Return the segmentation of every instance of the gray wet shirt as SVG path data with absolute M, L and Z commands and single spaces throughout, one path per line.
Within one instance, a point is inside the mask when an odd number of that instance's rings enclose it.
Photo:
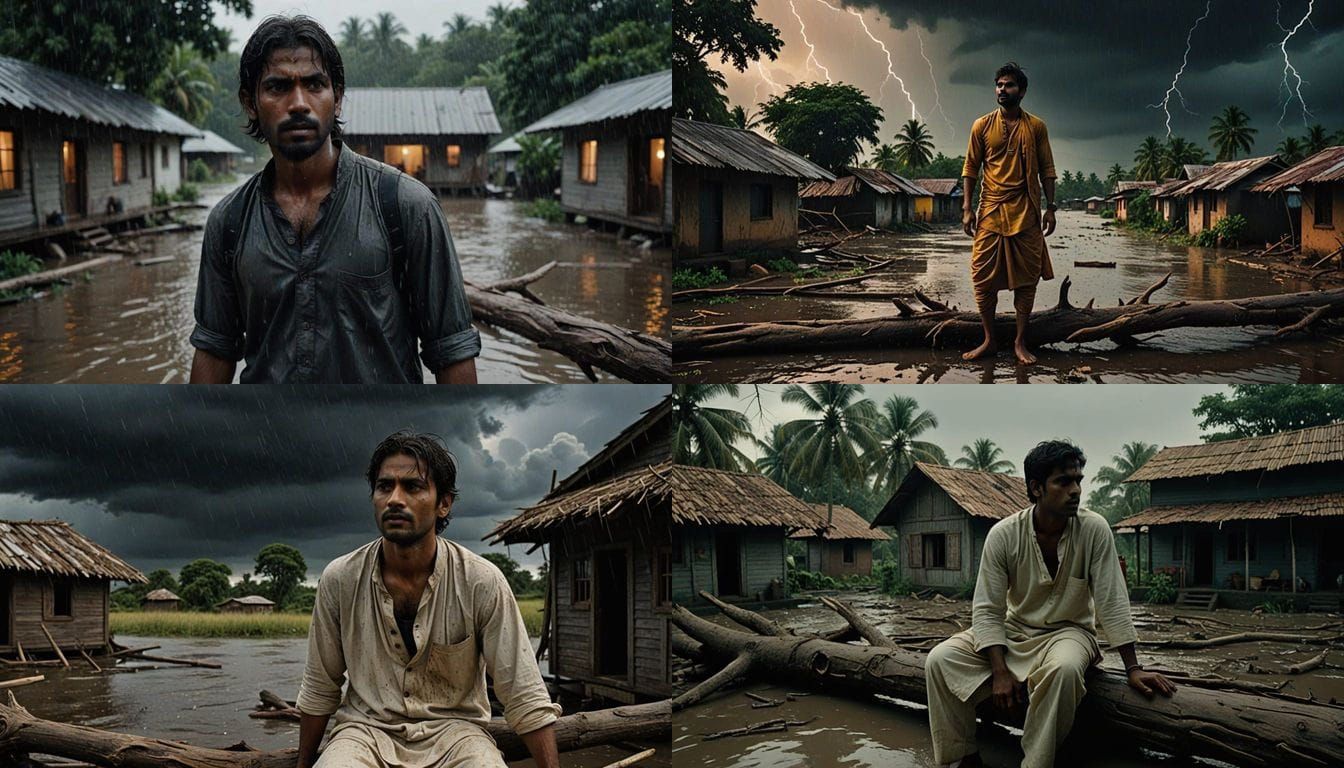
M 339 154 L 335 186 L 321 204 L 312 230 L 302 242 L 271 194 L 274 161 L 266 166 L 238 229 L 236 257 L 223 253 L 224 214 L 247 184 L 226 196 L 211 212 L 205 229 L 195 306 L 196 326 L 189 340 L 193 346 L 222 359 L 246 362 L 240 378 L 243 383 L 313 382 L 332 383 L 421 383 L 423 379 L 416 343 L 420 339 L 420 358 L 432 372 L 480 354 L 480 335 L 474 328 L 452 239 L 437 197 L 419 181 L 403 174 L 399 185 L 399 205 L 405 244 L 405 297 L 395 285 L 388 237 L 378 206 L 377 182 L 380 173 L 396 173 L 395 169 L 353 152 L 338 142 Z

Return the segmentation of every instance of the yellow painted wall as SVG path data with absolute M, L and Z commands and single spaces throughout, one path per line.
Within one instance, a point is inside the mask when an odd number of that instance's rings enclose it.
M 691 167 L 678 167 L 674 193 L 676 205 L 675 255 L 687 257 L 700 255 L 699 189 L 702 181 L 717 181 L 723 184 L 723 253 L 752 248 L 795 248 L 797 243 L 798 197 L 798 182 L 791 178 Z M 771 183 L 773 190 L 772 218 L 764 220 L 750 220 L 750 186 L 754 183 Z
M 1316 253 L 1323 255 L 1332 252 L 1344 244 L 1344 182 L 1336 182 L 1330 185 L 1334 188 L 1330 199 L 1333 206 L 1331 226 L 1318 226 L 1314 224 L 1316 191 L 1315 185 L 1302 185 L 1301 229 L 1302 249 L 1304 253 Z
M 915 219 L 918 221 L 927 222 L 932 220 L 933 216 L 933 196 L 919 196 L 914 198 L 915 206 Z

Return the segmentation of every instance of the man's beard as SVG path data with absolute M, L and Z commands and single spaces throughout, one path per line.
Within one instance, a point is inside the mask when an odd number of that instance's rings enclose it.
M 411 526 L 407 527 L 388 528 L 385 520 L 380 528 L 383 537 L 394 544 L 407 545 L 419 542 L 434 531 L 435 526 L 431 525 L 427 530 L 421 531 L 414 528 L 414 517 L 410 518 Z
M 330 125 L 324 127 L 320 121 L 312 120 L 288 120 L 278 126 L 274 136 L 270 140 L 271 145 L 288 161 L 296 163 L 306 160 L 323 147 L 331 133 Z M 290 128 L 309 127 L 315 130 L 312 138 L 306 141 L 282 143 L 280 140 Z

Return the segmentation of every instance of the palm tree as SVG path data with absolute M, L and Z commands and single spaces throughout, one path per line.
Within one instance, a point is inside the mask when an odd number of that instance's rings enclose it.
M 1163 165 L 1161 175 L 1167 178 L 1174 178 L 1180 175 L 1184 165 L 1205 163 L 1207 159 L 1207 152 L 1201 147 L 1181 137 L 1173 136 L 1168 141 L 1164 151 Z
M 746 108 L 740 105 L 736 105 L 731 108 L 729 113 L 733 126 L 743 129 L 753 129 L 761 124 L 759 113 L 753 112 L 748 112 Z
M 1150 495 L 1148 483 L 1129 483 L 1123 482 L 1136 472 L 1159 451 L 1156 445 L 1136 441 L 1124 445 L 1120 454 L 1116 455 L 1109 466 L 1101 468 L 1095 476 L 1099 485 L 1094 494 L 1103 498 L 1115 497 L 1116 503 L 1108 517 L 1112 522 L 1137 513 L 1148 506 Z M 1089 501 L 1094 497 L 1090 494 Z
M 1121 165 L 1116 163 L 1108 170 L 1108 174 L 1105 180 L 1107 187 L 1113 191 L 1119 181 L 1124 180 L 1125 172 Z
M 912 118 L 905 123 L 895 136 L 898 159 L 907 167 L 913 169 L 921 168 L 929 163 L 933 156 L 934 145 L 925 124 Z
M 1309 127 L 1306 135 L 1303 140 L 1305 144 L 1305 151 L 1307 155 L 1314 154 L 1326 148 L 1331 144 L 1329 135 L 1321 124 L 1315 124 Z
M 897 148 L 893 145 L 884 143 L 877 148 L 871 160 L 871 166 L 880 170 L 891 173 L 897 173 L 901 167 L 901 162 Z
M 423 54 L 431 50 L 436 42 L 433 37 L 425 33 L 421 33 L 416 38 L 415 47 L 417 54 Z
M 1275 149 L 1285 163 L 1292 165 L 1300 161 L 1306 156 L 1305 149 L 1305 144 L 1297 138 L 1292 136 L 1286 136 Z
M 1164 152 L 1161 144 L 1156 137 L 1150 135 L 1144 139 L 1134 156 L 1135 163 L 1134 172 L 1136 180 L 1156 180 L 1161 172 Z
M 352 15 L 343 21 L 340 28 L 341 43 L 342 47 L 353 50 L 361 47 L 365 41 L 366 28 L 363 20 Z
M 486 16 L 492 29 L 497 28 L 505 22 L 510 13 L 510 9 L 508 5 L 504 3 L 496 3 L 486 7 Z
M 198 55 L 193 46 L 179 43 L 175 44 L 164 66 L 151 88 L 151 92 L 160 104 L 193 124 L 199 125 L 211 109 L 211 99 L 215 93 L 216 83 L 205 61 Z
M 472 27 L 472 20 L 467 16 L 461 13 L 455 13 L 450 21 L 444 22 L 443 26 L 447 28 L 449 37 L 465 32 Z
M 1219 162 L 1235 159 L 1239 151 L 1249 154 L 1254 141 L 1254 136 L 1259 130 L 1249 127 L 1249 116 L 1234 105 L 1230 105 L 1218 116 L 1214 118 L 1209 134 L 1209 139 L 1217 151 L 1217 158 Z
M 784 425 L 776 422 L 772 427 L 768 442 L 752 437 L 760 453 L 760 457 L 755 462 L 756 469 L 774 482 L 795 495 L 801 495 L 803 488 L 788 471 L 788 465 L 793 459 L 789 441 L 785 438 Z
M 381 57 L 390 58 L 395 54 L 401 41 L 399 36 L 407 32 L 406 28 L 391 12 L 379 12 L 373 22 L 370 37 L 374 49 Z
M 884 403 L 875 421 L 873 430 L 880 442 L 878 452 L 865 455 L 869 472 L 874 474 L 873 491 L 889 496 L 898 487 L 915 462 L 946 465 L 947 458 L 943 450 L 934 443 L 916 439 L 919 435 L 938 426 L 936 416 L 930 411 L 920 410 L 915 398 L 894 395 Z
M 788 385 L 780 396 L 783 402 L 801 406 L 804 411 L 814 417 L 795 420 L 785 423 L 782 436 L 793 449 L 788 472 L 810 488 L 826 487 L 827 525 L 831 523 L 833 502 L 840 482 L 859 484 L 866 480 L 866 471 L 862 456 L 878 449 L 880 444 L 872 428 L 878 412 L 871 400 L 859 399 L 863 392 L 863 385 L 834 383 L 820 383 L 806 386 Z
M 1007 473 L 1013 471 L 1013 463 L 1001 458 L 1003 451 L 991 440 L 987 438 L 981 438 L 974 441 L 972 445 L 962 447 L 962 457 L 954 461 L 955 466 L 978 471 L 997 473 Z
M 738 411 L 704 406 L 704 402 L 718 395 L 738 396 L 738 386 L 726 384 L 683 384 L 674 386 L 672 398 L 673 434 L 673 460 L 678 463 L 734 471 L 745 471 L 754 467 L 752 460 L 735 447 L 735 443 L 752 438 L 750 424 L 746 416 Z

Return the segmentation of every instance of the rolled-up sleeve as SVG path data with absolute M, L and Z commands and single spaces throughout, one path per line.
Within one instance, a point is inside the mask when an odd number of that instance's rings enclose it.
M 207 220 L 203 238 L 194 310 L 195 326 L 190 338 L 191 345 L 216 357 L 236 362 L 244 357 L 244 334 L 237 287 L 234 281 L 230 254 L 225 254 L 222 245 L 224 211 L 228 208 L 225 201 L 216 206 Z
M 321 716 L 333 714 L 341 704 L 341 687 L 345 679 L 346 667 L 341 640 L 338 605 L 338 586 L 329 566 L 318 583 L 309 635 L 308 651 L 305 668 L 295 706 L 304 714 Z
M 1043 121 L 1037 121 L 1036 149 L 1041 177 L 1053 179 L 1057 178 L 1053 155 L 1046 126 Z
M 1097 615 L 1109 644 L 1113 648 L 1136 642 L 1138 638 L 1133 624 L 1127 586 L 1114 543 L 1114 534 L 1102 520 L 1092 534 L 1092 547 L 1089 578 Z
M 1008 526 L 997 525 L 988 533 L 982 553 L 972 605 L 972 628 L 975 641 L 975 650 L 979 652 L 996 645 L 1007 645 L 1005 624 L 1009 566 L 1007 550 L 1012 531 Z
M 978 178 L 984 155 L 984 149 L 982 141 L 982 133 L 983 117 L 973 124 L 968 141 L 968 147 L 961 175 L 963 177 Z
M 425 186 L 409 178 L 404 178 L 400 190 L 402 220 L 406 223 L 407 288 L 417 333 L 421 341 L 421 359 L 428 369 L 436 373 L 454 363 L 477 357 L 481 349 L 480 333 L 472 326 L 471 310 L 466 295 L 460 266 L 447 222 L 437 199 Z
M 477 625 L 481 628 L 481 648 L 497 697 L 504 706 L 504 718 L 514 732 L 520 734 L 529 733 L 553 723 L 561 714 L 561 707 L 551 701 L 534 656 L 525 625 L 507 580 L 497 569 L 491 568 L 493 578 L 483 580 L 477 587 L 475 604 Z

